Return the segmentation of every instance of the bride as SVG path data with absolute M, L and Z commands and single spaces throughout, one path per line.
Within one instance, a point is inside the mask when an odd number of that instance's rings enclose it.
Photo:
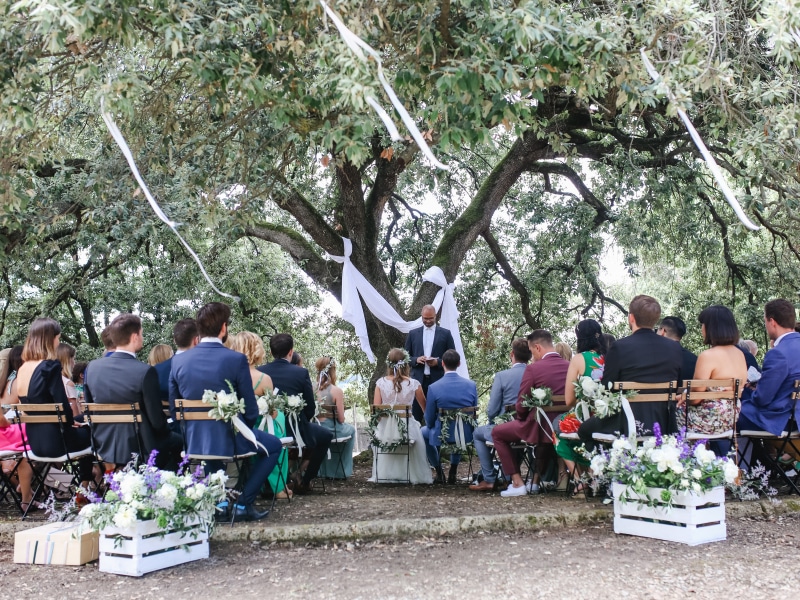
M 430 484 L 433 480 L 431 470 L 426 457 L 425 446 L 419 423 L 411 417 L 408 421 L 408 439 L 414 442 L 409 444 L 408 457 L 404 454 L 381 453 L 378 459 L 377 448 L 373 446 L 373 468 L 371 482 L 399 481 L 405 482 L 410 479 L 411 484 L 423 483 Z M 423 410 L 425 409 L 425 397 L 420 383 L 410 377 L 410 357 L 404 349 L 394 348 L 387 355 L 387 371 L 386 376 L 377 381 L 373 401 L 374 405 L 411 405 L 415 397 Z M 376 437 L 383 441 L 395 440 L 399 437 L 397 420 L 390 417 L 383 417 L 378 423 L 375 433 Z

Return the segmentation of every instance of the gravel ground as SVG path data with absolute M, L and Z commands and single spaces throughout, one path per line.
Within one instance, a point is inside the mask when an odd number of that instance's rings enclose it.
M 778 597 L 800 590 L 797 572 L 797 546 L 800 533 L 800 514 L 790 514 L 774 518 L 738 519 L 728 523 L 728 540 L 696 547 L 613 534 L 611 523 L 583 528 L 551 529 L 521 534 L 489 534 L 480 532 L 467 536 L 315 546 L 270 545 L 212 542 L 210 559 L 149 574 L 141 579 L 100 574 L 95 564 L 79 567 L 44 567 L 12 564 L 12 546 L 0 545 L 0 572 L 3 598 L 113 597 L 158 599 L 238 597 L 242 598 L 319 599 L 335 598 L 352 599 L 457 598 L 467 594 L 471 598 L 630 598 L 659 599 L 663 598 Z

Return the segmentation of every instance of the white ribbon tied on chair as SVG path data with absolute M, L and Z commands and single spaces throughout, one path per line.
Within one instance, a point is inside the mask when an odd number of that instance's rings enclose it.
M 295 441 L 298 447 L 298 452 L 299 456 L 303 456 L 303 449 L 306 445 L 301 435 L 299 425 L 298 418 L 296 414 L 291 412 L 287 412 L 287 417 L 294 433 Z
M 535 409 L 536 420 L 539 425 L 546 434 L 548 428 L 550 432 L 550 437 L 555 443 L 556 437 L 552 424 L 549 418 L 544 410 L 540 406 L 536 406 L 531 410 Z M 544 426 L 546 422 L 547 427 Z
M 268 457 L 269 453 L 264 445 L 259 442 L 254 433 L 237 415 L 234 415 L 231 420 L 234 427 L 244 438 L 254 444 L 257 449 L 261 448 Z
M 421 317 L 413 321 L 405 321 L 366 279 L 354 265 L 350 259 L 352 252 L 352 240 L 343 237 L 344 256 L 327 255 L 330 259 L 343 265 L 342 280 L 342 318 L 353 325 L 361 347 L 371 363 L 377 362 L 369 342 L 366 321 L 360 299 L 362 299 L 372 315 L 382 322 L 404 333 L 423 326 Z M 441 268 L 432 266 L 423 275 L 423 280 L 428 281 L 440 287 L 432 303 L 437 310 L 441 309 L 440 323 L 443 328 L 448 329 L 453 337 L 455 349 L 461 355 L 461 363 L 457 371 L 462 377 L 468 378 L 468 371 L 458 325 L 459 314 L 453 294 L 454 284 L 448 284 Z
M 464 422 L 462 413 L 456 413 L 454 423 L 455 427 L 454 436 L 454 440 L 457 447 L 463 451 L 467 451 L 467 446 L 466 437 L 464 429 Z
M 637 437 L 636 424 L 631 405 L 627 398 L 623 395 L 621 401 L 621 405 L 627 421 L 628 431 L 628 439 L 634 448 L 637 446 Z

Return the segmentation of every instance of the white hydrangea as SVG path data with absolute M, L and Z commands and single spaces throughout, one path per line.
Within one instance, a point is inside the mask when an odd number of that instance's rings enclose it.
M 700 444 L 695 448 L 694 455 L 700 465 L 705 465 L 709 464 L 715 460 L 716 456 L 714 452 L 706 449 L 704 444 Z
M 124 502 L 129 502 L 138 497 L 142 497 L 146 492 L 146 485 L 142 476 L 137 473 L 131 472 L 127 472 L 119 483 L 120 493 Z
M 122 506 L 116 513 L 113 520 L 115 526 L 122 529 L 129 528 L 133 526 L 137 520 L 137 513 L 131 506 Z
M 200 500 L 207 489 L 207 487 L 204 483 L 199 483 L 195 485 L 187 488 L 186 495 L 189 499 L 194 500 Z
M 625 438 L 618 438 L 613 441 L 612 446 L 612 450 L 617 451 L 625 450 L 630 451 L 632 450 L 632 446 L 629 441 Z
M 155 503 L 159 506 L 168 509 L 173 509 L 175 501 L 178 495 L 178 491 L 176 487 L 170 484 L 164 484 L 159 488 L 155 494 Z
M 680 451 L 674 446 L 664 444 L 659 448 L 652 450 L 651 459 L 656 464 L 658 472 L 665 472 L 670 469 L 677 474 L 683 473 L 684 468 L 680 460 Z
M 726 460 L 723 465 L 723 471 L 725 482 L 729 484 L 733 484 L 739 476 L 739 469 L 735 462 L 730 460 Z

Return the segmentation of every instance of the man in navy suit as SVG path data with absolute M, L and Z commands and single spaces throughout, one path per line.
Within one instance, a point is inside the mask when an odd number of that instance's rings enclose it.
M 152 450 L 159 450 L 155 463 L 159 468 L 173 470 L 177 468 L 183 444 L 181 436 L 170 431 L 158 393 L 158 379 L 154 368 L 136 359 L 136 353 L 141 350 L 143 344 L 141 319 L 136 315 L 125 313 L 116 317 L 109 326 L 109 335 L 116 349 L 114 353 L 91 362 L 92 367 L 85 380 L 85 390 L 87 402 L 124 405 L 134 403 L 139 403 L 142 420 L 138 428 L 138 439 L 133 424 L 93 424 L 92 431 L 99 454 L 103 459 L 107 471 L 130 462 L 132 453 L 141 454 L 140 461 L 145 462 Z
M 441 468 L 439 450 L 442 425 L 438 413 L 439 409 L 454 409 L 466 407 L 477 407 L 477 388 L 475 382 L 460 376 L 456 371 L 460 364 L 460 356 L 457 351 L 451 349 L 444 352 L 441 359 L 444 369 L 443 376 L 436 382 L 430 385 L 426 402 L 425 417 L 425 425 L 421 430 L 425 445 L 429 463 L 437 470 L 437 483 L 444 483 L 444 474 Z M 455 472 L 460 461 L 460 453 L 451 454 L 451 463 L 449 481 L 455 484 Z M 465 423 L 465 433 L 466 441 L 472 441 L 472 428 Z M 454 432 L 454 423 L 451 423 L 450 438 Z
M 223 343 L 227 337 L 230 309 L 226 304 L 213 302 L 204 306 L 197 312 L 196 323 L 198 332 L 201 337 L 200 343 L 190 351 L 174 356 L 172 363 L 169 398 L 171 407 L 178 398 L 196 400 L 202 398 L 205 390 L 229 392 L 229 384 L 245 404 L 245 412 L 241 417 L 246 425 L 252 429 L 259 414 L 248 363 L 245 355 L 226 348 Z M 232 435 L 229 424 L 222 421 L 191 421 L 186 424 L 186 445 L 190 454 L 203 455 L 229 456 L 257 451 L 258 455 L 252 460 L 248 477 L 241 495 L 233 509 L 233 520 L 246 521 L 262 519 L 270 512 L 256 510 L 254 502 L 258 493 L 277 464 L 282 446 L 280 440 L 274 436 L 258 430 L 253 431 L 257 439 L 267 450 L 255 446 L 239 433 Z M 206 466 L 207 471 L 215 470 L 221 466 L 215 461 L 209 461 Z
M 196 346 L 199 341 L 195 320 L 191 318 L 186 318 L 177 322 L 173 328 L 173 339 L 177 347 L 176 356 Z M 167 401 L 169 397 L 169 379 L 173 357 L 155 365 L 155 369 L 158 375 L 160 392 L 162 401 Z M 174 412 L 174 407 L 171 407 L 171 412 Z
M 445 351 L 455 349 L 454 341 L 450 331 L 436 325 L 436 308 L 431 305 L 427 305 L 422 308 L 421 315 L 423 327 L 412 330 L 408 333 L 405 343 L 405 350 L 409 353 L 411 361 L 411 377 L 420 382 L 424 393 L 427 397 L 429 385 L 441 379 L 444 374 L 442 359 Z M 415 399 L 412 406 L 412 412 L 415 419 L 421 422 L 423 421 L 423 411 Z
M 738 421 L 738 430 L 763 430 L 779 436 L 785 430 L 794 407 L 796 411 L 794 418 L 800 420 L 800 412 L 794 404 L 791 398 L 794 382 L 800 378 L 800 334 L 795 332 L 796 314 L 792 303 L 782 298 L 768 302 L 765 306 L 764 318 L 765 326 L 769 339 L 773 342 L 773 348 L 766 353 L 762 367 L 762 375 L 751 397 L 742 399 L 741 410 Z
M 274 358 L 271 363 L 258 367 L 258 370 L 270 376 L 274 389 L 281 393 L 301 396 L 305 401 L 305 407 L 302 415 L 298 420 L 299 432 L 306 446 L 303 451 L 304 459 L 301 470 L 305 469 L 301 477 L 296 473 L 293 480 L 294 492 L 301 494 L 311 493 L 312 488 L 311 481 L 317 476 L 320 466 L 325 459 L 333 437 L 332 431 L 310 421 L 314 418 L 316 410 L 316 401 L 308 370 L 292 363 L 294 352 L 294 344 L 292 336 L 288 334 L 275 334 L 270 340 L 270 351 Z

